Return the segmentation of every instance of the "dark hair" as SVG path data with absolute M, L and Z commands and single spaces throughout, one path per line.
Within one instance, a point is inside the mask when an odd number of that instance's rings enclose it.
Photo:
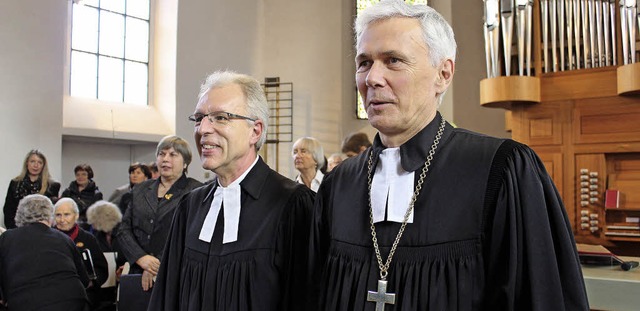
M 142 164 L 142 163 L 137 162 L 130 165 L 128 170 L 129 174 L 130 174 L 137 169 L 140 169 L 147 178 L 147 179 L 151 179 L 152 178 L 152 174 L 150 169 L 146 164 Z M 156 166 L 156 170 L 157 172 L 157 168 Z
M 147 166 L 152 174 L 154 172 L 158 173 L 156 172 L 158 172 L 157 163 L 155 161 L 151 161 L 153 162 L 150 162 Z M 150 176 L 149 178 L 151 178 Z
M 186 173 L 189 165 L 192 159 L 192 156 L 188 142 L 182 138 L 174 135 L 166 136 L 158 143 L 156 150 L 156 158 L 160 153 L 161 151 L 172 148 L 181 155 L 186 166 L 183 173 Z
M 363 146 L 367 148 L 371 146 L 372 144 L 369 139 L 366 133 L 356 132 L 357 133 L 352 133 L 345 138 L 342 144 L 341 150 L 344 154 L 350 151 L 356 153 L 361 153 L 361 147 Z
M 86 164 L 78 164 L 74 169 L 74 174 L 77 174 L 78 171 L 83 171 L 87 172 L 89 180 L 90 178 L 91 180 L 94 176 L 94 175 L 93 171 L 90 165 Z

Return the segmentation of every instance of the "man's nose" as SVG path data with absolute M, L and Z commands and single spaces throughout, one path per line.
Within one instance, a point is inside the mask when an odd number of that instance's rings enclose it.
M 366 77 L 365 82 L 368 87 L 379 87 L 384 86 L 385 82 L 384 73 L 384 66 L 378 62 L 374 62 L 368 72 Z

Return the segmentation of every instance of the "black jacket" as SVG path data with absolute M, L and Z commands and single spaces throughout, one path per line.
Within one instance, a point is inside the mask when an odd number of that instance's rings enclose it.
M 0 291 L 4 294 L 3 298 L 11 310 L 12 306 L 17 310 L 38 310 L 50 304 L 80 300 L 86 300 L 85 288 L 88 284 L 89 280 L 80 254 L 69 237 L 64 234 L 41 223 L 32 223 L 19 228 L 9 230 L 0 236 Z
M 103 195 L 98 188 L 94 181 L 91 180 L 87 186 L 80 192 L 78 185 L 76 181 L 72 181 L 69 185 L 69 187 L 64 190 L 61 197 L 67 197 L 73 199 L 77 203 L 79 211 L 79 223 L 83 224 L 86 223 L 86 212 L 89 206 L 98 201 L 103 199 Z
M 4 212 L 4 219 L 5 225 L 7 229 L 11 229 L 16 227 L 14 220 L 19 202 L 24 196 L 17 191 L 18 185 L 23 181 L 17 180 L 11 180 L 8 188 L 4 206 L 3 210 Z M 53 180 L 49 180 L 48 188 L 43 195 L 49 197 L 53 202 L 53 204 L 57 200 L 61 185 L 57 182 Z M 37 192 L 28 193 L 28 194 L 33 194 Z
M 127 260 L 131 265 L 131 273 L 142 273 L 141 268 L 134 263 L 146 254 L 151 255 L 162 260 L 162 254 L 170 228 L 173 215 L 180 202 L 181 198 L 195 188 L 202 186 L 202 183 L 183 174 L 181 178 L 176 181 L 160 201 L 157 195 L 160 179 L 148 180 L 135 186 L 131 192 L 132 200 L 124 215 L 116 236 L 119 244 Z

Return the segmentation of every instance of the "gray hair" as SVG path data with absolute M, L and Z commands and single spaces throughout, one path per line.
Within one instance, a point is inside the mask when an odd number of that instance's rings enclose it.
M 293 145 L 295 148 L 295 145 L 299 144 L 310 152 L 314 160 L 317 164 L 317 169 L 321 168 L 325 165 L 325 161 L 324 152 L 323 148 L 318 140 L 312 137 L 302 137 L 297 140 Z
M 262 87 L 256 79 L 247 75 L 237 73 L 233 71 L 226 70 L 224 71 L 217 71 L 209 75 L 201 86 L 200 92 L 197 99 L 201 99 L 204 94 L 210 90 L 216 88 L 220 88 L 232 84 L 239 85 L 246 99 L 246 105 L 249 117 L 261 120 L 263 124 L 263 129 L 262 134 L 255 147 L 258 152 L 266 141 L 269 119 L 269 110 L 267 101 Z
M 442 15 L 427 5 L 410 5 L 401 0 L 382 0 L 382 1 L 363 10 L 357 17 L 354 24 L 356 38 L 356 48 L 359 46 L 362 35 L 367 26 L 376 22 L 396 17 L 404 17 L 416 19 L 420 22 L 424 40 L 432 66 L 437 67 L 446 59 L 451 59 L 455 64 L 456 52 L 457 46 L 452 28 Z M 444 91 L 439 98 L 439 104 L 444 96 Z
M 66 197 L 63 198 L 61 198 L 55 203 L 54 208 L 54 214 L 56 210 L 57 212 L 57 208 L 66 203 L 68 203 L 71 205 L 72 209 L 75 214 L 79 215 L 79 209 L 77 204 L 73 199 Z
M 26 196 L 20 201 L 16 211 L 15 222 L 17 227 L 21 227 L 28 224 L 43 221 L 53 222 L 54 209 L 53 204 L 48 197 L 38 194 L 32 194 L 27 196 Z
M 165 136 L 158 144 L 156 150 L 156 156 L 158 156 L 161 151 L 172 148 L 179 153 L 180 153 L 187 168 L 183 169 L 186 174 L 188 167 L 192 160 L 192 154 L 190 148 L 190 146 L 187 141 L 180 137 L 173 135 Z
M 122 218 L 122 214 L 119 208 L 114 204 L 108 201 L 102 200 L 96 202 L 89 207 L 87 211 L 87 223 L 91 224 L 94 229 L 105 232 L 110 232 L 121 222 Z

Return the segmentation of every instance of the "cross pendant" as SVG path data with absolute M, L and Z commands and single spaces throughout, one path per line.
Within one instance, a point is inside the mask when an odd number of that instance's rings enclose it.
M 367 301 L 375 302 L 376 306 L 375 311 L 384 311 L 385 304 L 395 304 L 395 293 L 386 293 L 387 287 L 387 281 L 379 280 L 378 283 L 378 291 L 368 291 Z

